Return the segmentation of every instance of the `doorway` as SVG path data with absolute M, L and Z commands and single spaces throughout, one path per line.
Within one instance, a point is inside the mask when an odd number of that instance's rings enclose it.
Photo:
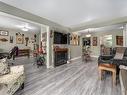
M 49 41 L 50 41 L 49 38 L 50 35 L 49 35 L 49 26 L 47 26 L 42 24 L 37 23 L 29 20 L 31 20 L 23 19 L 24 18 L 17 17 L 9 14 L 11 14 L 3 13 L 3 12 L 0 12 L 0 18 L 1 18 L 1 20 L 5 20 L 3 21 L 4 23 L 2 23 L 2 21 L 1 21 L 1 23 L 0 23 L 0 27 L 1 29 L 0 30 L 8 31 L 9 32 L 7 36 L 4 36 L 4 35 L 0 35 L 0 38 L 3 38 L 6 39 L 6 42 L 2 42 L 2 41 L 0 41 L 0 51 L 6 51 L 6 52 L 9 52 L 11 48 L 14 47 L 15 45 L 18 46 L 20 49 L 25 49 L 27 48 L 30 49 L 30 53 L 33 53 L 34 50 L 36 50 L 39 47 L 39 48 L 42 48 L 45 47 L 46 58 L 45 59 L 46 59 L 46 67 L 49 68 Z M 46 37 L 46 42 L 44 42 L 45 43 L 45 46 L 42 46 L 42 40 L 43 40 L 43 36 L 42 35 L 44 31 L 47 35 L 45 37 Z M 15 40 L 17 39 L 17 35 L 16 34 L 21 34 L 21 35 L 24 35 L 22 36 L 22 42 L 20 41 L 20 43 Z M 47 46 L 46 48 L 45 46 Z M 32 55 L 32 54 L 29 54 Z M 21 38 L 21 37 L 20 37 Z M 43 44 L 44 45 L 44 44 Z M 8 46 L 7 46 L 8 45 Z

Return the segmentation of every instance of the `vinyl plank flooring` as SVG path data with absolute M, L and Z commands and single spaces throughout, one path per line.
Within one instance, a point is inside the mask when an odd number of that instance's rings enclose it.
M 110 75 L 106 77 L 106 79 L 101 81 L 101 80 L 98 79 L 98 73 L 97 64 L 97 60 L 94 60 L 90 62 L 86 63 L 79 60 L 76 61 L 70 64 L 66 64 L 52 69 L 46 69 L 45 65 L 39 68 L 38 69 L 36 65 L 33 65 L 34 61 L 34 59 L 30 58 L 31 59 L 24 58 L 20 58 L 22 59 L 18 59 L 15 61 L 15 65 L 18 65 L 23 64 L 25 68 L 26 79 L 25 82 L 25 88 L 16 92 L 15 95 L 121 95 L 120 90 L 120 86 L 119 82 L 116 86 L 112 86 L 112 80 Z

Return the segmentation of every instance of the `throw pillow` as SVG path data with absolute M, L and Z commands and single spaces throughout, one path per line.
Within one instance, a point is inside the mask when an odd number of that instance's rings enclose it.
M 118 51 L 115 55 L 114 59 L 123 59 L 124 53 L 118 53 Z
M 103 51 L 103 55 L 110 55 L 111 53 L 111 49 L 107 47 L 105 47 Z
M 127 70 L 127 66 L 121 65 L 118 67 L 121 69 Z
M 0 76 L 6 74 L 8 74 L 10 71 L 10 69 L 6 58 L 2 58 L 4 59 L 0 59 Z

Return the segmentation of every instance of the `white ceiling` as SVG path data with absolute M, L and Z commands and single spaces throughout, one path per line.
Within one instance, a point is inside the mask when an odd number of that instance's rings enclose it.
M 75 32 L 81 35 L 90 33 L 99 32 L 105 32 L 118 31 L 123 31 L 125 25 L 123 24 L 119 24 L 115 25 L 112 25 L 103 27 L 95 28 L 90 28 L 79 31 Z
M 79 25 L 79 24 L 98 19 L 107 19 L 120 17 L 127 16 L 127 0 L 0 0 L 1 1 L 8 4 L 24 10 L 39 16 L 43 17 L 60 24 L 66 26 L 70 27 L 75 25 Z
M 19 19 L 7 14 L 0 12 L 0 26 L 1 28 L 10 29 L 22 31 L 22 30 L 24 27 L 28 28 L 29 31 L 25 31 L 25 32 L 29 32 L 29 33 L 33 32 L 36 33 L 40 32 L 41 27 L 40 26 L 33 23 L 28 22 L 24 20 Z

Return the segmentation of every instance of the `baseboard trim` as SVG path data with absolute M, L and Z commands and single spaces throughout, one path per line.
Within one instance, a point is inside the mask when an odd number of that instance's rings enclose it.
M 81 56 L 76 57 L 69 60 L 73 61 L 81 58 Z
M 54 68 L 54 66 L 50 66 L 46 68 L 49 68 L 47 69 Z
M 90 57 L 98 58 L 100 56 L 93 55 Z

